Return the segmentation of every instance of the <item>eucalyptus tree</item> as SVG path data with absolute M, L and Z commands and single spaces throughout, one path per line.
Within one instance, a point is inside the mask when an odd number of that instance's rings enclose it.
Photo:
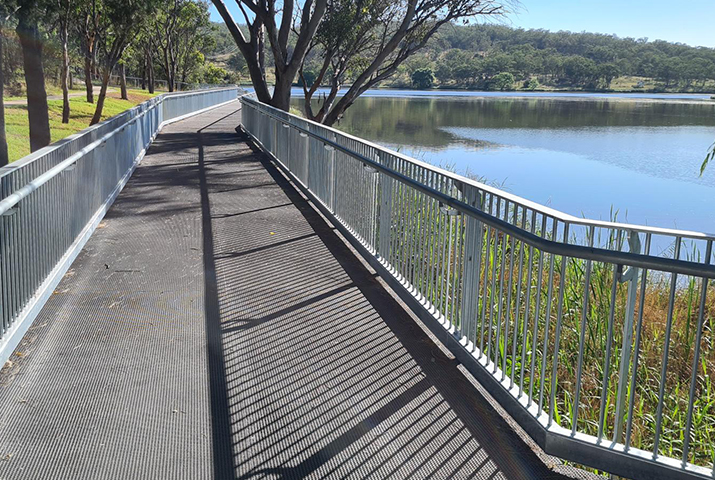
M 329 2 L 334 0 L 301 0 L 271 0 L 235 0 L 247 29 L 246 33 L 240 29 L 227 8 L 223 0 L 213 0 L 213 4 L 222 17 L 245 60 L 247 69 L 257 96 L 259 100 L 287 111 L 290 106 L 291 87 L 305 59 L 306 54 L 324 16 Z M 273 92 L 271 93 L 266 76 L 266 39 L 273 58 L 275 77 Z
M 130 58 L 134 58 L 141 74 L 142 82 L 142 89 L 146 88 L 150 93 L 154 93 L 155 83 L 155 71 L 154 67 L 155 47 L 153 36 L 153 30 L 152 21 L 147 21 L 142 24 L 132 43 L 130 50 L 133 55 L 129 55 Z
M 388 0 L 332 0 L 328 12 L 312 44 L 320 49 L 323 66 L 313 85 L 304 87 L 306 116 L 328 125 L 334 124 L 362 93 L 393 75 L 404 61 L 425 47 L 428 41 L 444 26 L 457 21 L 468 22 L 472 20 L 505 15 L 516 4 L 506 0 L 400 0 L 396 2 Z M 326 72 L 330 72 L 328 81 L 330 89 L 318 111 L 312 112 L 311 101 L 318 88 L 324 81 Z M 350 86 L 339 99 L 338 91 L 349 82 Z
M 203 52 L 209 45 L 213 38 L 207 33 L 210 26 L 210 17 L 207 3 L 202 1 L 182 0 L 163 0 L 160 4 L 152 23 L 153 32 L 153 41 L 160 53 L 160 62 L 166 76 L 169 91 L 174 91 L 178 76 L 184 81 L 203 64 Z
M 92 79 L 92 75 L 95 70 L 97 54 L 97 45 L 102 33 L 103 24 L 100 20 L 102 15 L 102 0 L 75 0 L 78 2 L 74 22 L 74 31 L 78 38 L 81 46 L 81 51 L 83 59 L 84 79 L 86 91 L 86 101 L 90 103 L 94 103 L 94 97 Z
M 57 32 L 60 40 L 62 53 L 61 76 L 61 85 L 63 101 L 62 118 L 62 123 L 69 123 L 70 112 L 69 95 L 69 74 L 70 60 L 68 44 L 69 40 L 69 27 L 75 13 L 73 10 L 74 5 L 72 0 L 56 0 L 57 26 Z
M 253 85 L 260 100 L 285 110 L 289 108 L 291 86 L 296 76 L 303 72 L 306 116 L 329 125 L 333 124 L 356 99 L 369 88 L 392 76 L 404 61 L 424 47 L 428 41 L 442 26 L 459 21 L 465 22 L 486 17 L 502 16 L 517 3 L 510 0 L 306 0 L 301 4 L 293 0 L 235 0 L 248 26 L 249 38 L 244 37 L 221 0 L 213 0 L 244 56 Z M 263 31 L 274 59 L 276 80 L 273 95 L 269 95 L 265 77 L 261 72 L 259 63 Z M 314 81 L 309 84 L 305 78 L 306 54 L 315 52 L 320 66 Z M 320 86 L 327 83 L 330 89 L 319 110 L 314 112 L 311 105 L 311 100 Z M 338 99 L 338 91 L 350 82 L 349 89 Z M 289 40 L 294 40 L 295 44 L 289 49 Z
M 95 112 L 90 124 L 95 124 L 100 121 L 111 73 L 121 58 L 123 53 L 140 29 L 142 22 L 146 21 L 153 13 L 155 5 L 153 1 L 143 0 L 102 0 L 103 8 L 100 18 L 101 28 L 101 34 L 98 43 L 98 52 L 101 68 L 101 88 L 98 97 Z
M 47 15 L 47 4 L 42 0 L 19 0 L 16 13 L 17 23 L 16 29 L 21 46 L 23 59 L 24 74 L 27 92 L 27 102 L 29 126 L 30 151 L 35 151 L 49 144 L 51 140 L 47 100 L 43 64 L 43 41 L 38 23 Z
M 124 100 L 128 100 L 127 86 L 126 81 L 126 64 L 123 59 L 120 59 L 118 63 L 119 71 L 120 94 L 120 98 Z

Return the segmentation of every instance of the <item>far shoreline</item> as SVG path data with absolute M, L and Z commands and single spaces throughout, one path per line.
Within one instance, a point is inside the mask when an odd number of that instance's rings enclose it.
M 363 97 L 398 98 L 426 98 L 456 99 L 463 98 L 488 99 L 534 99 L 594 101 L 644 102 L 651 103 L 708 104 L 715 106 L 715 101 L 710 94 L 698 93 L 661 93 L 627 92 L 543 91 L 490 91 L 468 90 L 443 90 L 439 89 L 421 90 L 386 88 L 369 89 L 360 96 Z M 303 98 L 303 92 L 301 87 L 293 87 L 291 95 L 295 98 Z M 313 98 L 317 99 L 322 90 L 318 90 Z M 347 87 L 341 90 L 346 91 Z

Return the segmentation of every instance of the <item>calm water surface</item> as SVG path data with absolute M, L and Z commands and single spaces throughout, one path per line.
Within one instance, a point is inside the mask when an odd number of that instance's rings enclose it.
M 715 140 L 715 103 L 654 102 L 642 99 L 604 100 L 600 95 L 560 97 L 516 97 L 472 95 L 422 97 L 409 91 L 409 96 L 389 97 L 384 93 L 361 98 L 347 111 L 337 128 L 439 166 L 449 166 L 458 172 L 481 176 L 515 194 L 574 215 L 607 220 L 617 210 L 619 220 L 642 224 L 715 232 L 715 164 L 699 178 L 699 168 L 708 148 Z M 303 100 L 295 98 L 298 106 Z

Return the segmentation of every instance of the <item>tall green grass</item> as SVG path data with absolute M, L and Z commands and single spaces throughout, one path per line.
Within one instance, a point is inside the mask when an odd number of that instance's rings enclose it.
M 661 435 L 657 453 L 678 459 L 682 457 L 701 298 L 702 279 L 679 275 L 676 280 L 671 308 L 670 297 L 672 276 L 668 273 L 638 270 L 631 345 L 633 351 L 639 342 L 637 365 L 632 354 L 625 368 L 626 375 L 624 412 L 619 437 L 615 438 L 618 387 L 627 308 L 628 282 L 620 281 L 625 268 L 601 262 L 593 262 L 544 253 L 498 231 L 482 230 L 480 257 L 478 289 L 465 290 L 464 269 L 470 267 L 466 259 L 466 223 L 462 217 L 450 217 L 438 208 L 435 201 L 397 185 L 392 195 L 392 213 L 390 261 L 443 314 L 457 327 L 471 330 L 475 345 L 493 360 L 507 379 L 514 378 L 514 382 L 563 428 L 573 428 L 577 386 L 580 394 L 575 431 L 606 438 L 624 443 L 631 395 L 633 399 L 631 447 L 652 451 L 654 447 L 660 388 L 663 383 Z M 710 284 L 704 306 L 700 357 L 697 371 L 688 462 L 711 467 L 715 453 L 715 387 L 712 376 L 715 366 L 713 331 L 715 324 L 715 285 Z M 626 235 L 603 229 L 593 245 L 622 251 Z M 672 308 L 672 317 L 666 375 L 661 379 L 668 315 Z M 465 318 L 461 307 L 468 295 L 477 300 L 476 318 Z M 531 230 L 531 220 L 512 210 L 506 214 L 515 223 Z M 535 233 L 550 239 L 550 226 L 542 232 L 542 225 L 533 225 Z M 583 341 L 581 380 L 577 382 L 580 345 Z M 700 260 L 694 247 L 686 251 L 688 259 Z M 588 243 L 571 235 L 572 243 Z M 558 327 L 560 331 L 558 352 L 555 341 Z M 430 271 L 436 265 L 444 266 L 438 272 Z M 551 373 L 556 356 L 556 377 Z M 629 382 L 635 370 L 635 383 Z M 590 268 L 588 287 L 585 279 Z

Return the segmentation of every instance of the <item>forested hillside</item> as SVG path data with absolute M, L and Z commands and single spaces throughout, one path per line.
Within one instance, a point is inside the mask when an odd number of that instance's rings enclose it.
M 501 25 L 449 25 L 441 30 L 420 53 L 409 59 L 394 77 L 384 82 L 383 86 L 418 88 L 525 89 L 560 89 L 715 92 L 715 48 L 692 47 L 688 45 L 644 38 L 639 39 L 592 33 L 552 32 L 545 30 L 524 30 Z M 247 79 L 244 62 L 224 24 L 214 24 L 214 60 L 229 70 L 240 73 L 243 80 Z M 313 52 L 305 73 L 309 80 L 319 69 L 318 52 Z M 268 68 L 267 75 L 271 78 L 271 51 L 266 51 Z
M 516 29 L 501 25 L 450 26 L 442 29 L 421 54 L 412 58 L 393 81 L 394 86 L 428 87 L 433 86 L 488 89 L 549 88 L 602 90 L 707 91 L 715 91 L 715 49 L 690 46 L 657 40 L 625 38 L 612 35 Z

